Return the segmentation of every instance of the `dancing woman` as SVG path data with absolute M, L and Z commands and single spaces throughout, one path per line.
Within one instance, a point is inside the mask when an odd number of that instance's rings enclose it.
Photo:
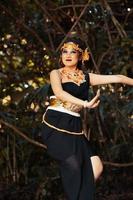
M 88 101 L 88 90 L 90 86 L 112 83 L 122 83 L 130 85 L 133 85 L 133 79 L 127 77 L 122 75 L 100 75 L 92 73 L 84 73 L 82 69 L 82 62 L 89 59 L 89 55 L 87 51 L 80 40 L 73 38 L 68 38 L 61 48 L 61 55 L 60 68 L 51 71 L 50 76 L 51 87 L 50 92 L 50 104 L 47 109 L 43 116 L 43 124 L 42 137 L 44 142 L 47 146 L 47 150 L 48 154 L 58 161 L 63 185 L 67 200 L 94 200 L 95 181 L 99 176 L 102 170 L 102 164 L 99 157 L 92 152 L 91 146 L 89 142 L 85 136 L 83 132 L 82 124 L 80 114 L 81 109 L 86 108 L 94 108 L 98 106 L 100 101 L 99 100 L 100 93 L 98 91 L 95 97 L 90 101 Z

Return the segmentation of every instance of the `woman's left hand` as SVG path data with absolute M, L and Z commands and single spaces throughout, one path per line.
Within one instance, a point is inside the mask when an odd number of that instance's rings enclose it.
M 89 109 L 95 108 L 99 105 L 100 101 L 99 99 L 100 95 L 100 90 L 98 90 L 94 98 L 90 101 L 89 102 L 87 101 L 84 102 L 84 107 L 87 108 L 91 108 Z

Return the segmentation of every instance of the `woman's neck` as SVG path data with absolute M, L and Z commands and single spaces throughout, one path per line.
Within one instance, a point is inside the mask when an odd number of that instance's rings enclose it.
M 65 66 L 64 69 L 66 69 L 68 71 L 76 71 L 78 69 L 77 66 Z

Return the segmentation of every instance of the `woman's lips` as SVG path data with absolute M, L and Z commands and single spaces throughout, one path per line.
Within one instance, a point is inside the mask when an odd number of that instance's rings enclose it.
M 66 61 L 72 61 L 72 59 L 66 59 Z

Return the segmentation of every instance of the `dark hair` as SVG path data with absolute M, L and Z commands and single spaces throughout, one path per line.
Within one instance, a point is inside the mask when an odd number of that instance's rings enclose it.
M 85 50 L 86 46 L 84 42 L 79 38 L 75 37 L 68 37 L 65 41 L 64 43 L 72 42 L 76 44 L 78 44 L 79 48 L 82 48 L 80 49 Z M 85 68 L 84 63 L 82 63 L 82 60 L 79 60 L 77 66 L 78 69 L 84 70 L 84 66 Z M 64 64 L 62 62 L 61 56 L 59 60 L 60 67 L 64 67 Z
M 86 46 L 84 42 L 79 38 L 75 37 L 70 37 L 66 39 L 65 42 L 65 43 L 72 42 L 79 45 L 79 48 L 82 48 L 80 49 L 85 50 Z

